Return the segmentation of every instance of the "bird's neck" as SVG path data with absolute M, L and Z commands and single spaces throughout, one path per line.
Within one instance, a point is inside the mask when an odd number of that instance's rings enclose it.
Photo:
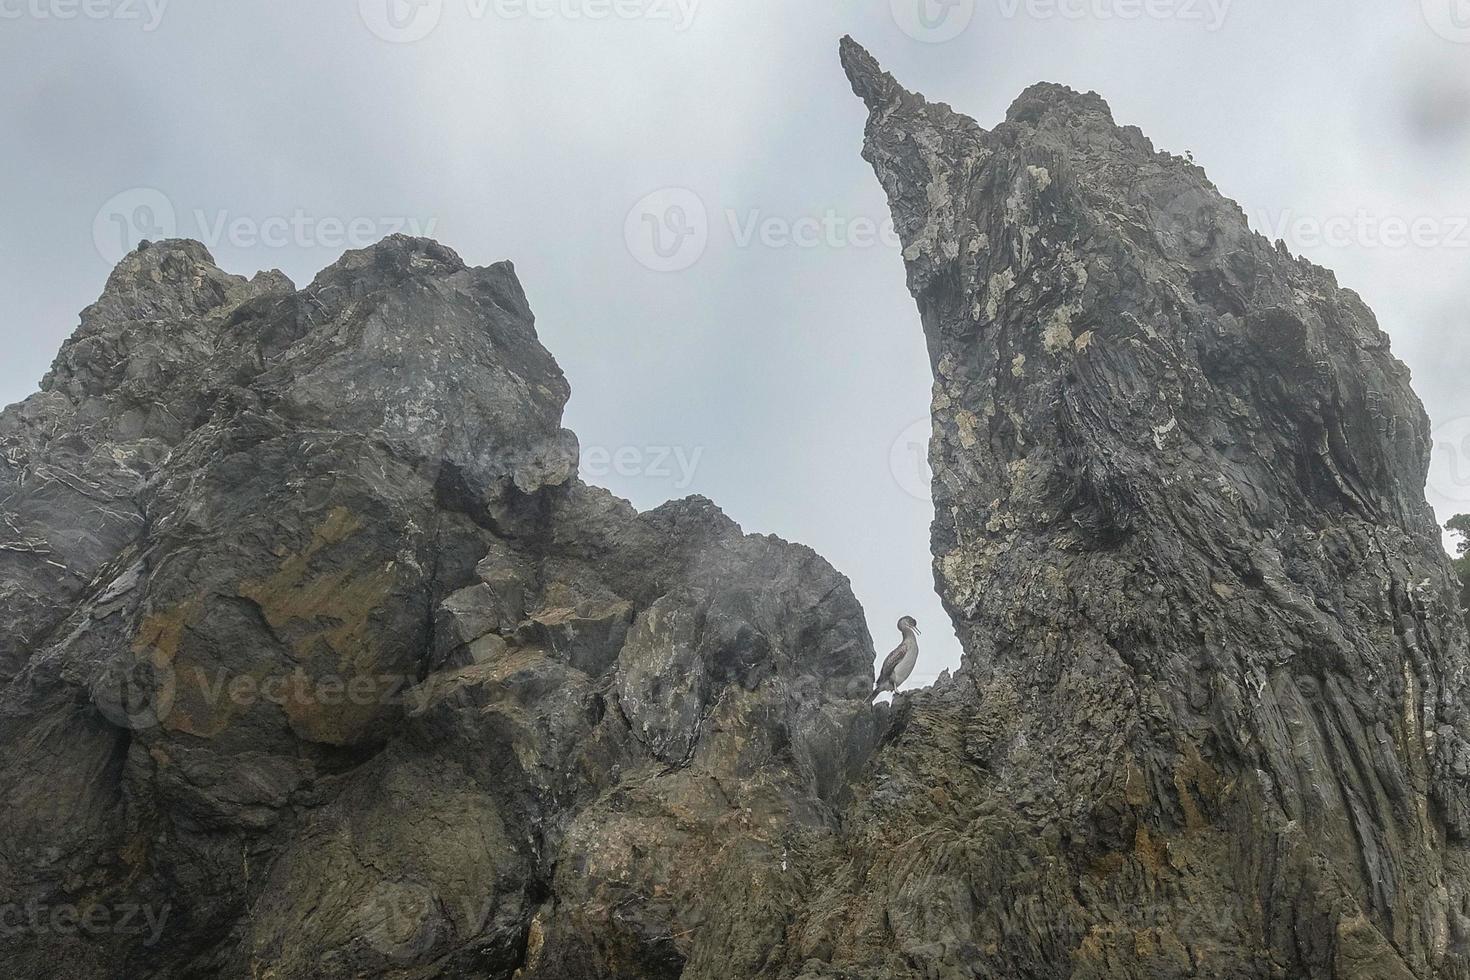
M 904 645 L 909 649 L 913 649 L 917 648 L 918 642 L 917 636 L 911 628 L 903 628 L 901 631 L 904 638 Z

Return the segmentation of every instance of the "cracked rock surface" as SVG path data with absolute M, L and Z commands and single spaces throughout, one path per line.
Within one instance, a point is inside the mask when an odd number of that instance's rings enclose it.
M 890 200 L 933 365 L 934 577 L 966 650 L 963 670 L 948 685 L 913 696 L 907 726 L 880 756 L 849 825 L 863 827 L 854 897 L 808 977 L 907 975 L 955 977 L 1470 977 L 1465 837 L 1470 828 L 1466 636 L 1440 535 L 1423 493 L 1430 449 L 1427 418 L 1369 309 L 1329 273 L 1250 232 L 1244 215 L 1192 163 L 1157 151 L 1138 129 L 1116 125 L 1101 98 L 1045 83 L 1026 90 L 992 130 L 905 90 L 850 38 L 841 53 L 854 89 L 870 110 L 864 150 Z
M 576 440 L 559 425 L 569 386 L 536 337 L 527 301 L 509 264 L 473 270 L 437 243 L 398 237 L 345 257 L 301 291 L 277 273 L 247 281 L 221 272 L 196 242 L 149 244 L 123 261 L 36 395 L 0 415 L 1 614 L 12 627 L 0 642 L 0 902 L 8 912 L 0 949 L 8 977 L 67 977 L 678 976 L 688 961 L 725 969 L 732 934 L 758 952 L 782 930 L 782 855 L 830 832 L 877 732 L 868 706 L 874 648 L 848 582 L 808 548 L 744 534 L 709 501 L 693 497 L 645 514 L 576 480 Z M 58 927 L 49 916 L 54 909 L 98 910 L 87 929 Z
M 577 440 L 560 425 L 570 387 L 544 347 L 511 265 L 470 268 L 443 245 L 399 236 L 346 256 L 301 290 L 278 273 L 228 276 L 196 242 L 151 243 L 123 259 L 37 393 L 0 419 L 0 737 L 0 963 L 10 977 L 824 980 L 1128 978 L 1468 980 L 1470 781 L 1466 629 L 1424 489 L 1428 423 L 1371 312 L 1329 274 L 1255 235 L 1199 169 L 1114 123 L 1102 99 L 1049 84 L 1030 88 L 992 130 L 904 89 L 850 40 L 842 61 L 870 113 L 865 150 L 890 198 L 934 368 L 934 576 L 966 651 L 960 671 L 887 706 L 869 707 L 874 648 L 847 580 L 806 547 L 744 533 L 709 501 L 692 497 L 645 513 L 577 479 Z

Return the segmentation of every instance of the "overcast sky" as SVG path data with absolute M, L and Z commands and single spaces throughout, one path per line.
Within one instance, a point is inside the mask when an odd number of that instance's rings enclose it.
M 1103 94 L 1120 122 L 1137 124 L 1164 150 L 1192 153 L 1259 230 L 1332 269 L 1376 310 L 1439 428 L 1431 498 L 1442 520 L 1470 506 L 1470 417 L 1464 336 L 1470 292 L 1470 0 L 1347 4 L 1326 0 L 299 0 L 0 0 L 0 180 L 6 204 L 0 235 L 0 403 L 28 395 L 126 244 L 167 233 L 204 240 L 227 271 L 280 268 L 302 285 L 343 251 L 399 229 L 432 235 L 474 264 L 513 259 L 538 317 L 538 329 L 574 386 L 566 423 L 580 434 L 590 479 L 647 508 L 690 492 L 710 496 L 747 529 L 809 543 L 850 576 L 882 653 L 898 640 L 894 620 L 911 612 L 929 629 L 915 684 L 958 662 L 958 649 L 931 586 L 926 477 L 917 461 L 926 437 L 930 379 L 923 341 L 879 187 L 859 155 L 865 115 L 837 65 L 837 37 L 851 32 L 906 84 L 993 126 L 1023 87 L 1044 79 Z

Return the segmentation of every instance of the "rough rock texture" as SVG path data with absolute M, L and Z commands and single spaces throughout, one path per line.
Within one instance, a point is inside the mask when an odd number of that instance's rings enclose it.
M 777 892 L 784 853 L 830 830 L 874 741 L 871 640 L 847 581 L 806 548 L 743 533 L 708 501 L 691 498 L 645 514 L 575 479 L 576 441 L 558 423 L 570 389 L 535 335 L 527 302 L 509 264 L 474 270 L 433 242 L 398 238 L 347 256 L 299 293 L 278 273 L 247 281 L 219 272 L 201 245 L 176 241 L 147 246 L 124 259 L 35 397 L 0 414 L 0 617 L 14 626 L 0 642 L 0 909 L 0 957 L 8 977 L 95 977 L 678 976 L 687 962 L 726 970 L 729 931 L 746 931 L 755 950 L 782 930 L 779 915 L 746 905 L 756 872 Z
M 398 237 L 345 257 L 301 291 L 277 273 L 230 277 L 194 242 L 150 244 L 124 259 L 37 393 L 0 419 L 0 719 L 0 961 L 6 977 L 401 978 L 885 980 L 889 978 L 1469 978 L 1467 642 L 1446 557 L 1422 494 L 1430 443 L 1423 413 L 1367 308 L 1323 271 L 1256 237 L 1199 170 L 1113 123 L 1101 99 L 1046 84 L 1029 90 L 993 130 L 905 91 L 850 41 L 843 61 L 871 113 L 866 150 L 891 198 L 934 363 L 935 577 L 967 651 L 959 674 L 872 709 L 872 642 L 846 580 L 808 549 L 742 531 L 699 497 L 643 514 L 576 479 L 577 442 L 559 425 L 569 386 L 540 342 L 511 266 L 471 269 L 439 244 Z
M 1462 614 L 1464 615 L 1467 625 L 1470 626 L 1470 556 L 1465 556 L 1455 560 L 1455 570 L 1461 584 L 1461 590 L 1460 594 Z
M 1157 151 L 1137 129 L 1117 126 L 1101 98 L 1046 84 L 1028 89 L 993 130 L 908 92 L 849 39 L 842 60 L 870 114 L 865 151 L 891 201 L 934 367 L 935 578 L 967 652 L 963 671 L 948 684 L 910 699 L 906 725 L 878 759 L 853 812 L 855 902 L 819 927 L 832 941 L 808 976 L 1163 977 L 1470 977 L 1465 838 L 1470 829 L 1466 638 L 1439 533 L 1423 495 L 1430 446 L 1425 415 L 1368 308 L 1329 274 L 1250 232 L 1245 217 L 1192 163 Z

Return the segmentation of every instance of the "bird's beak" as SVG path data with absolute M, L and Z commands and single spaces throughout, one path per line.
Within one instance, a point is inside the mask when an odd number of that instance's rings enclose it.
M 922 635 L 922 630 L 921 630 L 916 626 L 913 628 L 916 635 Z

